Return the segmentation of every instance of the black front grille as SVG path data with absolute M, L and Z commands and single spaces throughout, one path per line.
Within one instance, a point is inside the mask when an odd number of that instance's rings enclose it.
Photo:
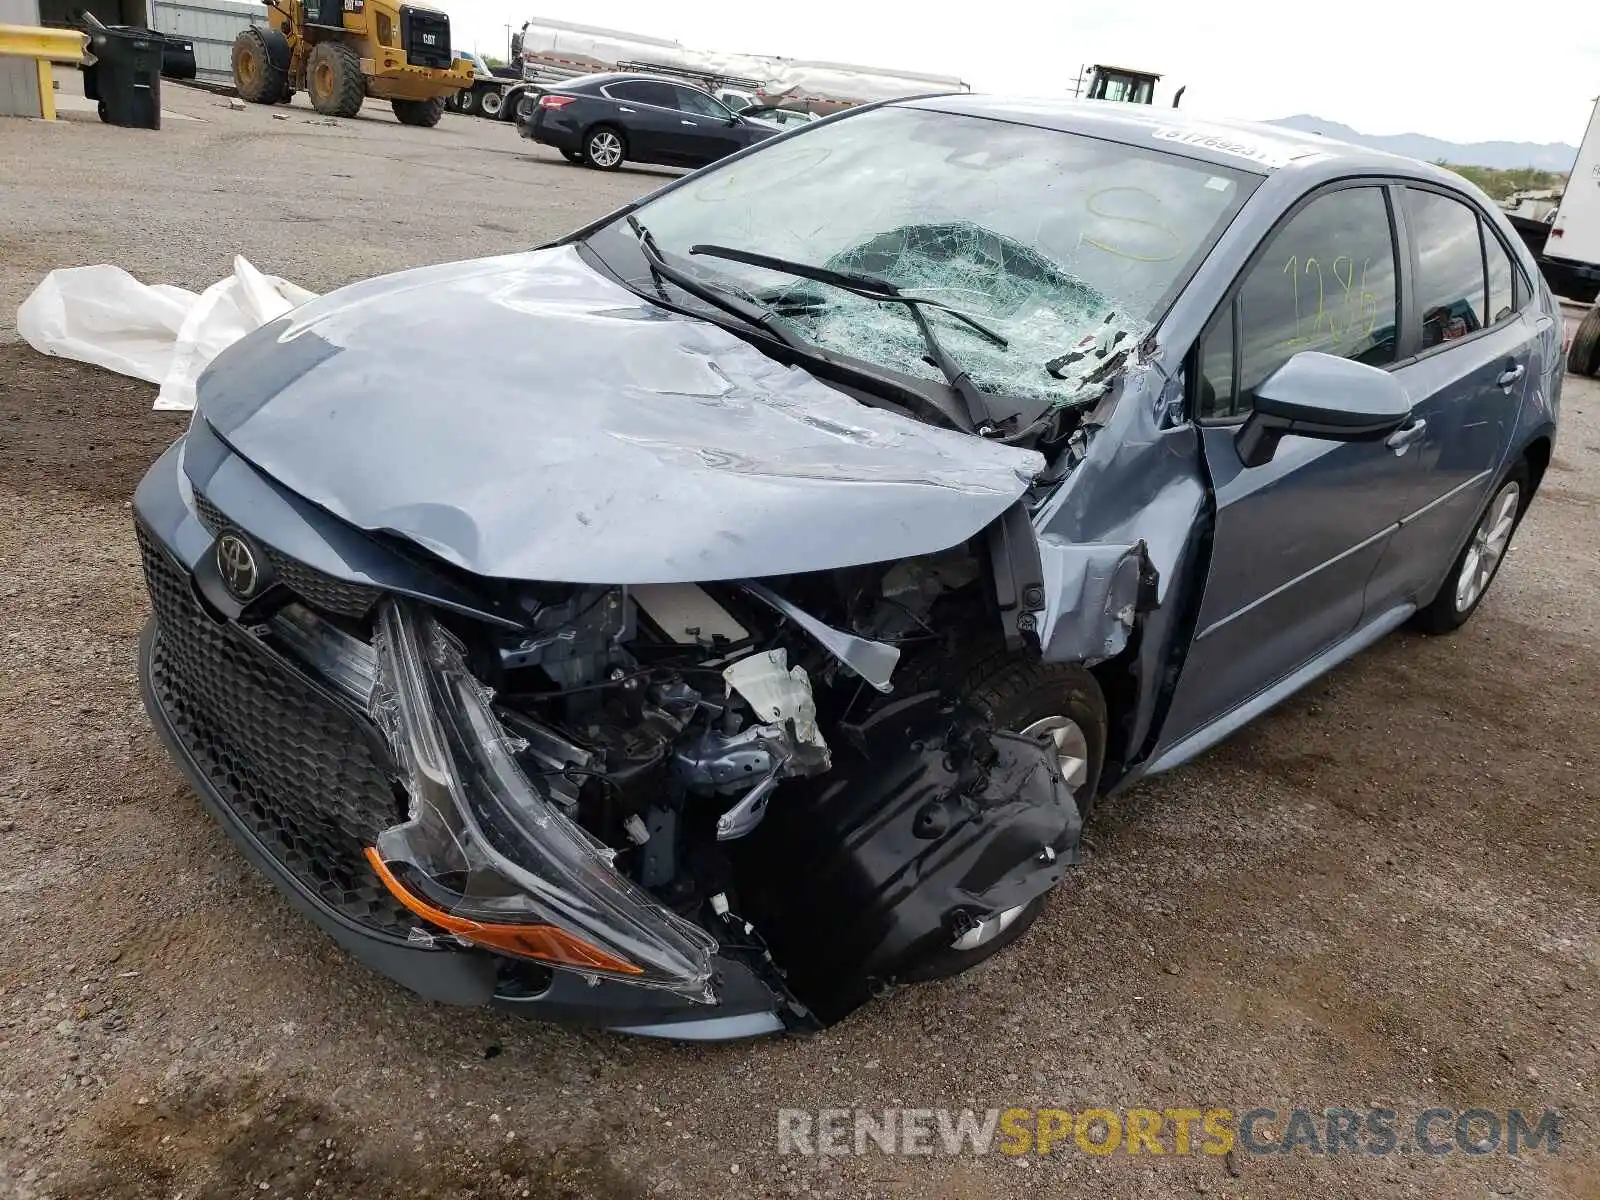
M 374 587 L 343 580 L 310 567 L 270 547 L 264 547 L 277 579 L 311 606 L 326 612 L 361 619 L 367 616 L 380 598 L 382 592 Z M 215 535 L 236 525 L 196 488 L 193 492 L 196 512 L 202 524 Z
M 417 923 L 373 874 L 362 853 L 380 831 L 405 819 L 404 804 L 393 783 L 393 765 L 362 719 L 289 669 L 238 628 L 211 620 L 200 608 L 184 572 L 140 529 L 139 542 L 157 626 L 151 671 L 153 693 L 188 753 L 222 800 L 276 860 L 334 910 L 375 930 L 403 937 Z
M 402 43 L 409 65 L 416 66 L 448 69 L 453 63 L 449 20 L 445 14 L 402 5 L 401 10 Z

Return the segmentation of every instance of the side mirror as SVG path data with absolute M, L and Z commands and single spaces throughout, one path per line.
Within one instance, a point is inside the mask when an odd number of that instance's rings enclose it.
M 1250 468 L 1270 462 L 1282 437 L 1288 435 L 1347 442 L 1377 440 L 1399 428 L 1411 415 L 1412 403 L 1403 385 L 1390 373 L 1361 363 L 1315 351 L 1303 351 L 1290 359 L 1256 388 L 1253 411 L 1236 436 L 1235 443 L 1243 465 Z

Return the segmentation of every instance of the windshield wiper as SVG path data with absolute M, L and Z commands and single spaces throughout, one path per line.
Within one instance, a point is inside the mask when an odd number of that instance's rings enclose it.
M 702 281 L 668 263 L 662 255 L 650 231 L 630 213 L 626 220 L 638 239 L 641 250 L 654 276 L 671 282 L 681 290 L 724 312 L 728 313 L 764 330 L 792 350 L 813 355 L 815 349 L 793 332 L 775 312 L 760 305 Z
M 688 294 L 767 332 L 797 354 L 835 366 L 841 365 L 822 349 L 793 332 L 777 313 L 757 302 L 722 289 L 682 271 L 666 261 L 650 231 L 630 213 L 625 219 L 638 239 L 641 251 L 659 288 L 661 279 L 667 280 Z M 913 408 L 920 407 L 958 431 L 973 432 L 976 424 L 946 399 L 895 385 L 896 396 Z M 880 389 L 884 381 L 874 379 Z M 860 370 L 846 367 L 859 375 Z
M 929 307 L 946 312 L 1001 348 L 1008 344 L 1004 337 L 973 317 L 941 301 L 905 293 L 894 283 L 873 276 L 844 271 L 713 244 L 698 244 L 690 247 L 689 254 L 708 256 L 784 273 L 826 284 L 868 300 L 902 304 L 906 307 L 925 343 L 930 359 L 962 401 L 974 427 L 981 433 L 992 428 L 993 423 L 984 394 L 972 381 L 967 371 L 952 359 L 925 316 L 922 308 Z

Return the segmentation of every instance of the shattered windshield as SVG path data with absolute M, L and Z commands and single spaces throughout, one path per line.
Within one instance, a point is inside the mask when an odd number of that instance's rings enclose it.
M 1257 180 L 1253 176 L 1159 152 L 1043 128 L 911 108 L 889 107 L 818 126 L 688 182 L 635 210 L 665 254 L 704 277 L 735 287 L 779 312 L 800 333 L 824 348 L 930 380 L 942 379 L 909 310 L 766 268 L 690 254 L 691 246 L 709 243 L 880 278 L 973 315 L 1007 339 L 1000 347 L 945 312 L 922 310 L 955 361 L 984 392 L 1062 404 L 1083 402 L 1102 390 L 1106 350 L 1132 346 L 1147 332 Z

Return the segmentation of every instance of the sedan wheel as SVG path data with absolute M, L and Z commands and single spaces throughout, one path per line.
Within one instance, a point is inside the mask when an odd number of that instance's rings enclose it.
M 594 167 L 605 170 L 613 170 L 620 166 L 624 156 L 623 144 L 619 135 L 613 129 L 603 128 L 592 133 L 585 144 L 585 159 Z
M 1438 634 L 1450 632 L 1464 623 L 1478 607 L 1501 566 L 1520 519 L 1532 485 L 1527 465 L 1522 461 L 1505 476 L 1487 504 L 1452 569 L 1432 601 L 1416 613 L 1411 624 L 1422 632 Z
M 1514 530 L 1521 500 L 1521 490 L 1516 480 L 1507 482 L 1486 510 L 1468 545 L 1458 576 L 1455 592 L 1456 611 L 1463 614 L 1468 613 L 1482 596 L 1500 565 Z

